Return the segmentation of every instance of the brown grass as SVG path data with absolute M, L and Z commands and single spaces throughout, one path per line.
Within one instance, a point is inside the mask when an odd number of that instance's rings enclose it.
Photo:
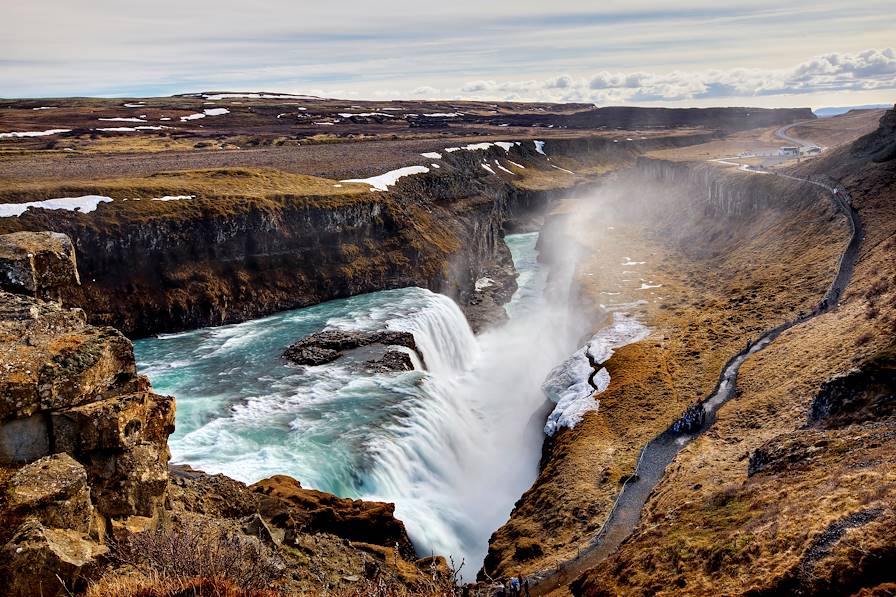
M 635 533 L 617 553 L 587 574 L 579 590 L 594 595 L 672 595 L 683 591 L 693 595 L 790 594 L 796 585 L 807 594 L 849 594 L 865 583 L 879 582 L 874 563 L 892 558 L 894 519 L 892 505 L 896 499 L 896 461 L 890 444 L 895 422 L 890 418 L 838 429 L 818 430 L 809 427 L 808 408 L 822 383 L 873 358 L 892 344 L 892 334 L 878 322 L 896 315 L 896 307 L 884 300 L 886 286 L 879 281 L 892 272 L 892 254 L 886 242 L 896 234 L 891 173 L 856 170 L 848 184 L 867 228 L 862 256 L 838 309 L 784 332 L 772 345 L 748 359 L 740 371 L 737 397 L 720 409 L 714 428 L 686 447 L 675 459 L 647 503 Z M 810 546 L 838 521 L 868 509 L 880 509 L 879 517 L 847 532 L 809 569 L 800 566 L 810 555 Z M 747 457 L 762 446 L 793 446 L 794 459 L 779 463 L 778 468 L 747 477 Z M 818 245 L 799 235 L 793 237 L 817 260 Z M 874 318 L 867 317 L 867 302 L 876 298 L 879 312 Z M 796 271 L 807 265 L 787 262 Z

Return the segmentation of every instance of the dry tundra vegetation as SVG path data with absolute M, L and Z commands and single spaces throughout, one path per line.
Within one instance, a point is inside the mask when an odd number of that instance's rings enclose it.
M 226 308 L 236 319 L 285 307 L 298 286 L 333 284 L 329 294 L 303 294 L 301 304 L 381 286 L 445 278 L 486 217 L 501 225 L 489 208 L 498 199 L 528 201 L 563 194 L 552 209 L 572 224 L 563 231 L 583 249 L 576 273 L 579 305 L 598 328 L 615 306 L 635 314 L 652 329 L 647 340 L 619 349 L 606 365 L 613 380 L 595 412 L 548 442 L 538 478 L 492 538 L 484 571 L 494 578 L 551 571 L 590 544 L 645 444 L 711 391 L 726 360 L 764 330 L 812 310 L 832 279 L 850 231 L 823 192 L 806 184 L 705 163 L 711 159 L 778 147 L 775 130 L 801 115 L 731 127 L 685 119 L 667 128 L 628 117 L 625 130 L 605 125 L 596 112 L 577 105 L 383 102 L 350 106 L 336 100 L 224 100 L 231 114 L 180 123 L 180 118 L 205 108 L 205 97 L 142 99 L 136 112 L 121 100 L 65 100 L 57 110 L 31 111 L 37 102 L 0 102 L 0 129 L 23 130 L 69 125 L 70 134 L 0 144 L 0 202 L 22 202 L 50 196 L 105 195 L 116 200 L 87 215 L 44 211 L 0 220 L 0 232 L 57 229 L 74 237 L 84 283 L 65 298 L 88 309 L 91 320 L 147 334 L 158 322 L 133 315 L 152 311 L 173 325 L 219 323 Z M 565 578 L 557 594 L 618 595 L 691 594 L 759 595 L 892 594 L 896 536 L 893 375 L 896 364 L 896 159 L 874 160 L 894 137 L 893 112 L 876 111 L 799 124 L 789 133 L 832 148 L 809 163 L 778 165 L 781 171 L 829 176 L 848 189 L 866 228 L 856 272 L 837 309 L 790 329 L 742 366 L 736 398 L 721 409 L 712 428 L 682 450 L 651 495 L 633 535 L 613 554 L 580 577 Z M 85 574 L 65 587 L 95 597 L 268 597 L 313 594 L 356 596 L 453 595 L 460 591 L 454 562 L 410 554 L 387 505 L 340 500 L 276 477 L 249 488 L 225 478 L 172 474 L 164 509 L 154 518 L 116 526 L 106 541 L 105 574 Z M 547 139 L 551 160 L 529 145 L 509 157 L 502 151 L 446 156 L 441 168 L 384 194 L 338 179 L 375 175 L 392 168 L 430 162 L 419 154 L 482 140 Z M 348 213 L 377 208 L 350 238 L 316 237 L 301 255 L 324 255 L 309 273 L 290 260 L 263 261 L 302 235 L 279 223 L 300 213 Z M 250 266 L 214 265 L 217 255 L 183 261 L 195 248 L 188 242 L 231 235 L 239 218 L 262 224 L 265 242 L 236 241 L 225 252 Z M 676 162 L 712 178 L 730 199 L 714 203 L 698 183 L 657 181 L 656 172 L 629 168 L 644 152 L 659 163 Z M 145 134 L 97 132 L 97 118 L 134 115 L 173 128 Z M 149 244 L 166 249 L 135 266 L 111 254 L 160 229 L 166 232 Z M 387 107 L 397 112 L 464 113 L 454 120 L 433 123 L 382 116 L 339 116 L 348 111 L 371 113 Z M 146 300 L 129 311 L 108 305 L 122 295 Z M 266 532 L 247 532 L 243 519 L 258 513 Z M 487 180 L 480 166 L 485 161 L 508 168 Z M 150 201 L 164 195 L 190 195 L 191 201 Z M 372 223 L 389 236 L 364 239 Z M 0 486 L 5 486 L 15 470 L 0 467 Z M 590 192 L 569 200 L 568 190 L 587 187 Z M 107 286 L 103 275 L 128 277 Z

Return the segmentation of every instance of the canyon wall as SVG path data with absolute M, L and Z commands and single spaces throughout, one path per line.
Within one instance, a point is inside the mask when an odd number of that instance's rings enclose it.
M 85 310 L 91 323 L 114 326 L 132 337 L 242 321 L 280 311 L 372 291 L 417 285 L 453 296 L 466 311 L 475 328 L 500 318 L 515 287 L 511 258 L 503 239 L 504 226 L 512 227 L 543 211 L 554 198 L 573 193 L 595 177 L 575 176 L 559 169 L 530 142 L 513 146 L 509 152 L 496 146 L 482 150 L 445 152 L 441 168 L 399 180 L 389 191 L 327 196 L 299 196 L 285 193 L 256 198 L 223 195 L 181 202 L 177 211 L 153 211 L 117 200 L 89 214 L 31 209 L 17 218 L 2 218 L 0 232 L 19 230 L 51 230 L 69 235 L 77 251 L 82 285 L 65 287 L 62 299 Z M 711 134 L 671 136 L 623 144 L 599 137 L 549 141 L 547 147 L 550 155 L 571 167 L 611 169 L 630 162 L 643 151 L 701 142 Z M 525 175 L 496 176 L 483 168 L 484 162 L 506 157 L 525 165 Z M 204 172 L 227 186 L 229 179 L 250 178 L 255 174 L 248 168 Z M 485 296 L 474 292 L 475 280 L 486 275 L 497 281 Z M 93 192 L 104 193 L 101 180 Z
M 621 171 L 591 198 L 591 207 L 567 219 L 568 227 L 546 226 L 544 244 L 550 246 L 549 235 L 566 235 L 583 245 L 573 292 L 598 326 L 603 304 L 635 315 L 652 329 L 650 339 L 619 349 L 606 365 L 612 381 L 600 398 L 600 407 L 572 429 L 563 429 L 545 444 L 538 479 L 517 503 L 507 523 L 493 534 L 482 574 L 497 577 L 521 570 L 528 575 L 549 573 L 587 547 L 604 522 L 624 481 L 630 477 L 642 446 L 677 420 L 689 405 L 712 392 L 724 363 L 762 330 L 811 310 L 826 290 L 849 231 L 823 191 L 800 181 L 699 162 L 678 162 L 640 157 L 631 168 Z

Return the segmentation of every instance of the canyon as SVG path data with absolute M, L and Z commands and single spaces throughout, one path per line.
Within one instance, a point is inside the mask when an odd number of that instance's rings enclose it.
M 322 592 L 381 583 L 410 594 L 445 594 L 461 562 L 415 552 L 415 538 L 388 502 L 340 497 L 302 486 L 303 479 L 274 475 L 247 483 L 168 462 L 175 399 L 156 394 L 138 367 L 130 340 L 157 335 L 234 324 L 363 294 L 419 287 L 454 299 L 480 340 L 514 325 L 513 300 L 526 287 L 506 240 L 509 233 L 538 231 L 538 257 L 546 269 L 545 292 L 561 292 L 563 308 L 575 314 L 565 355 L 605 328 L 616 313 L 635 318 L 650 330 L 591 366 L 590 383 L 602 367 L 609 380 L 574 424 L 540 434 L 550 408 L 534 413 L 541 458 L 505 522 L 491 535 L 481 570 L 463 569 L 468 591 L 491 595 L 493 580 L 524 573 L 535 594 L 764 594 L 886 591 L 893 554 L 892 354 L 896 317 L 892 263 L 895 233 L 894 110 L 866 116 L 870 132 L 848 136 L 818 157 L 774 166 L 771 172 L 711 162 L 725 144 L 765 143 L 768 130 L 799 120 L 803 139 L 831 134 L 805 111 L 713 111 L 593 110 L 579 106 L 502 106 L 501 116 L 472 115 L 440 125 L 464 129 L 429 139 L 412 121 L 393 143 L 392 162 L 372 166 L 367 141 L 353 142 L 342 165 L 318 164 L 315 147 L 325 156 L 333 144 L 303 145 L 310 157 L 288 158 L 270 116 L 279 110 L 273 99 L 234 119 L 226 135 L 257 140 L 258 153 L 229 159 L 201 148 L 186 151 L 191 169 L 151 170 L 149 151 L 138 152 L 128 167 L 105 144 L 97 155 L 77 121 L 94 114 L 75 102 L 68 108 L 80 154 L 71 160 L 31 138 L 0 162 L 0 204 L 87 195 L 110 198 L 92 211 L 33 209 L 0 220 L 0 300 L 4 309 L 0 475 L 7 579 L 13 595 L 74 589 L 101 592 L 115 581 L 119 542 L 160 542 L 173 531 L 199 543 L 234 535 L 243 555 L 263 563 L 263 585 L 289 591 Z M 708 426 L 666 465 L 618 547 L 584 564 L 624 488 L 637 484 L 640 450 L 716 390 L 728 361 L 770 328 L 799 321 L 743 361 L 734 396 L 714 414 Z M 302 367 L 341 362 L 345 353 L 377 343 L 417 351 L 396 369 L 440 368 L 416 329 L 393 335 L 292 337 Z M 832 284 L 852 231 L 830 192 L 805 178 L 845 191 L 862 224 L 852 280 Z M 391 119 L 352 115 L 334 124 L 334 134 L 386 135 L 397 130 Z M 382 191 L 350 180 L 421 164 L 426 171 L 404 176 Z M 224 142 L 224 131 L 194 129 L 164 142 Z M 336 105 L 307 99 L 307 107 L 335 120 Z M 165 114 L 202 98 L 182 97 L 152 109 Z M 475 112 L 476 106 L 432 105 L 431 112 Z M 20 106 L 4 106 L 3 117 L 16 120 Z

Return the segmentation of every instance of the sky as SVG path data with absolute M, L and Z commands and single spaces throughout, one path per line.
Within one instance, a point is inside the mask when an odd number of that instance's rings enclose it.
M 896 16 L 891 0 L 744 1 L 547 0 L 415 2 L 392 0 L 258 0 L 254 1 L 206 0 L 1 0 L 4 28 L 0 43 L 0 97 L 114 96 L 134 97 L 216 90 L 288 92 L 351 99 L 461 99 L 588 102 L 599 105 L 692 106 L 727 105 L 817 107 L 895 102 L 896 96 Z

